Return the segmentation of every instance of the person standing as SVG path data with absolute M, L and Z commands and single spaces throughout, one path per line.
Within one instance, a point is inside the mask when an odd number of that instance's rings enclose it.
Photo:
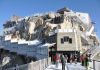
M 65 56 L 66 62 L 66 66 L 67 70 L 68 70 L 68 63 L 67 65 L 68 60 L 68 56 L 66 54 Z
M 62 65 L 62 70 L 65 70 L 65 58 L 63 54 L 61 54 L 61 57 L 60 57 Z
M 74 60 L 73 54 L 70 54 L 70 61 L 71 65 Z
M 69 56 L 65 55 L 66 63 L 68 62 L 68 57 Z
M 58 69 L 58 63 L 59 65 L 60 58 L 59 54 L 56 54 L 56 66 Z
M 81 54 L 80 59 L 82 66 L 84 66 L 84 56 L 82 55 Z
M 77 55 L 75 53 L 74 60 L 75 64 L 77 64 Z
M 87 69 L 88 66 L 88 61 L 89 63 L 88 55 L 86 53 L 84 60 L 84 64 Z
M 55 54 L 53 58 L 54 58 L 53 61 L 54 59 L 54 64 L 56 64 L 56 58 L 57 58 Z

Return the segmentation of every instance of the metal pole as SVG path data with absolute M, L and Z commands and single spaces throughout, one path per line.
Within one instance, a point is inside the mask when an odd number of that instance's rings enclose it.
M 93 69 L 96 70 L 95 67 L 95 60 L 93 60 Z

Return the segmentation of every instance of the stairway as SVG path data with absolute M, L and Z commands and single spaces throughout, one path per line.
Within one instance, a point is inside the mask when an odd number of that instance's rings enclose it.
M 91 54 L 91 59 L 93 59 L 95 55 L 97 55 L 100 51 L 100 46 L 94 46 L 96 47 L 92 47 L 84 53 L 83 52 L 83 56 L 85 54 Z

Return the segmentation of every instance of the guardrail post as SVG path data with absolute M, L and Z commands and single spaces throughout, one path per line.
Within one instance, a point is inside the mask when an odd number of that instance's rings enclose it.
M 40 67 L 40 70 L 42 70 L 41 67 L 42 69 L 41 64 L 41 59 L 39 63 Z
M 95 70 L 95 60 L 93 60 L 93 69 Z

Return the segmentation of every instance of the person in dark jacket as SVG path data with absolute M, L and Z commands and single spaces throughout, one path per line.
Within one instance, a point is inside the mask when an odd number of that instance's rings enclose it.
M 63 54 L 62 53 L 60 57 L 62 65 L 62 70 L 65 70 L 65 62 L 66 64 L 65 58 Z
M 88 67 L 88 63 L 89 61 L 87 53 L 84 58 L 84 64 L 86 68 Z

